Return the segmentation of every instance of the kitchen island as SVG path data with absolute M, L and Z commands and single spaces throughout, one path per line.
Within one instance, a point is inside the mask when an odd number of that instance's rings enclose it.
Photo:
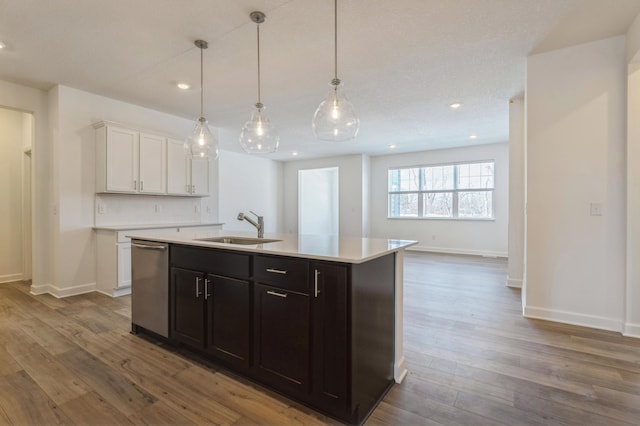
M 151 309 L 163 311 L 166 333 L 158 333 L 145 327 L 136 311 L 147 311 L 151 308 L 136 296 L 136 268 L 148 270 L 148 265 L 137 265 L 133 255 L 132 332 L 158 334 L 173 344 L 186 347 L 232 370 L 318 410 L 348 423 L 362 423 L 394 382 L 399 383 L 406 373 L 402 348 L 402 271 L 404 250 L 416 241 L 300 235 L 270 234 L 259 240 L 249 233 L 219 231 L 169 233 L 137 232 L 129 235 L 135 244 L 157 250 L 159 246 L 168 248 L 168 262 L 159 273 L 169 285 L 157 290 L 167 294 L 166 302 L 154 303 Z M 221 237 L 235 237 L 230 243 Z

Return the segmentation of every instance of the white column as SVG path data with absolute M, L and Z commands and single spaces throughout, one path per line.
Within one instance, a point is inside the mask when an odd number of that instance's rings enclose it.
M 396 383 L 401 383 L 408 373 L 406 366 L 403 349 L 403 268 L 404 250 L 400 250 L 396 252 L 395 258 L 396 262 L 395 269 L 395 346 L 394 369 L 394 379 Z
M 525 202 L 524 145 L 525 132 L 524 107 L 523 96 L 510 100 L 509 117 L 509 213 L 508 236 L 508 269 L 507 286 L 521 288 L 523 281 L 524 249 L 524 206 Z

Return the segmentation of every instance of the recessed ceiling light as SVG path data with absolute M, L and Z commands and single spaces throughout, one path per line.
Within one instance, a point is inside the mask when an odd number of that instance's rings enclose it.
M 294 152 L 296 151 L 292 152 L 292 156 L 297 156 L 298 154 L 298 152 Z
M 471 139 L 477 139 L 477 135 L 473 134 L 472 134 L 468 137 Z
M 392 144 L 390 145 L 389 146 L 390 149 L 395 149 L 396 147 L 396 145 L 394 144 Z
M 453 102 L 455 103 L 451 103 L 450 106 L 452 109 L 456 109 L 461 107 L 461 103 L 457 102 Z
M 190 88 L 191 86 L 189 84 L 185 83 L 179 83 L 178 82 L 177 87 L 182 90 L 186 90 Z
M 6 46 L 6 44 L 0 41 L 0 49 L 4 49 Z

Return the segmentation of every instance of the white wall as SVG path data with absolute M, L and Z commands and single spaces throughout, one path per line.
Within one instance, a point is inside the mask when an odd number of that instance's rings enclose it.
M 266 233 L 283 233 L 282 216 L 283 195 L 282 190 L 283 167 L 282 163 L 254 155 L 250 155 L 220 150 L 219 173 L 219 221 L 225 223 L 222 229 L 252 232 L 256 229 L 246 221 L 237 221 L 238 212 L 243 212 L 254 220 L 256 218 L 248 212 L 251 210 L 264 217 Z
M 498 256 L 507 256 L 508 198 L 508 179 L 509 175 L 508 144 L 503 143 L 460 148 L 428 151 L 413 153 L 371 157 L 371 231 L 373 237 L 409 239 L 420 241 L 411 249 L 456 253 Z M 495 220 L 485 221 L 435 219 L 387 219 L 388 205 L 387 181 L 389 168 L 469 161 L 495 160 L 495 181 L 494 204 Z
M 509 213 L 508 236 L 508 270 L 507 285 L 516 288 L 522 287 L 524 272 L 524 238 L 525 172 L 524 168 L 525 146 L 525 134 L 524 97 L 518 97 L 510 101 L 509 124 Z
M 51 156 L 47 93 L 39 90 L 18 85 L 0 80 L 0 106 L 11 108 L 33 113 L 34 121 L 34 130 L 32 152 L 32 179 L 33 191 L 32 195 L 33 225 L 32 233 L 33 243 L 33 253 L 32 278 L 34 284 L 42 284 L 50 282 L 52 278 L 52 259 L 50 255 L 52 247 L 50 236 L 50 230 L 52 217 L 51 180 L 50 156 Z
M 23 129 L 27 114 L 19 111 L 4 108 L 0 108 L 0 197 L 1 201 L 0 206 L 0 283 L 13 281 L 22 280 L 24 275 L 23 264 L 23 230 L 28 221 L 24 216 L 22 198 L 22 170 L 24 135 Z
M 627 38 L 627 57 L 630 61 L 628 68 L 627 107 L 627 138 L 626 167 L 627 179 L 626 194 L 627 208 L 626 212 L 627 226 L 626 233 L 627 237 L 626 274 L 626 298 L 625 321 L 623 334 L 640 338 L 640 169 L 638 165 L 640 161 L 640 25 L 640 15 L 638 15 L 629 31 Z
M 526 144 L 527 178 L 526 276 L 526 298 L 525 315 L 612 330 L 620 330 L 624 311 L 625 214 L 624 205 L 626 65 L 624 37 L 616 37 L 528 57 L 526 90 L 527 138 Z M 601 203 L 603 216 L 590 216 L 590 203 Z
M 339 171 L 339 234 L 345 236 L 367 237 L 366 230 L 367 226 L 365 217 L 366 207 L 363 202 L 363 191 L 366 186 L 363 180 L 363 168 L 366 164 L 362 155 L 351 155 L 346 156 L 307 160 L 293 161 L 284 164 L 284 206 L 283 210 L 284 226 L 284 232 L 298 234 L 298 171 L 308 169 L 338 167 Z
M 54 228 L 53 243 L 54 279 L 48 286 L 33 286 L 34 292 L 50 291 L 54 294 L 79 292 L 91 290 L 96 280 L 94 220 L 95 190 L 95 136 L 93 124 L 103 120 L 114 121 L 136 127 L 178 136 L 188 134 L 192 129 L 193 123 L 189 120 L 63 86 L 58 86 L 50 91 L 50 106 L 53 147 L 52 166 L 53 197 L 57 202 L 53 209 L 57 212 Z M 218 175 L 215 166 L 212 180 L 213 196 L 202 199 L 180 198 L 169 201 L 167 197 L 158 197 L 155 202 L 165 203 L 171 215 L 154 215 L 148 202 L 151 197 L 133 195 L 129 198 L 101 196 L 108 212 L 118 211 L 122 203 L 128 204 L 125 213 L 136 225 L 141 219 L 146 223 L 194 222 L 194 203 L 201 203 L 201 219 L 208 221 L 217 221 L 216 184 L 213 180 Z M 99 221 L 104 225 L 117 224 L 128 219 L 120 217 L 111 224 L 106 220 Z M 184 217 L 179 214 L 180 208 L 184 209 Z

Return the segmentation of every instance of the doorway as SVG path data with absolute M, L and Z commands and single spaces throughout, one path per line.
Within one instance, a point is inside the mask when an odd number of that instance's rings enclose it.
M 339 171 L 338 167 L 299 170 L 298 177 L 298 234 L 315 235 L 339 235 Z
M 32 142 L 34 130 L 34 119 L 33 114 L 12 109 L 0 107 L 0 196 L 3 201 L 0 205 L 0 283 L 24 280 L 30 280 L 32 276 L 32 157 Z

